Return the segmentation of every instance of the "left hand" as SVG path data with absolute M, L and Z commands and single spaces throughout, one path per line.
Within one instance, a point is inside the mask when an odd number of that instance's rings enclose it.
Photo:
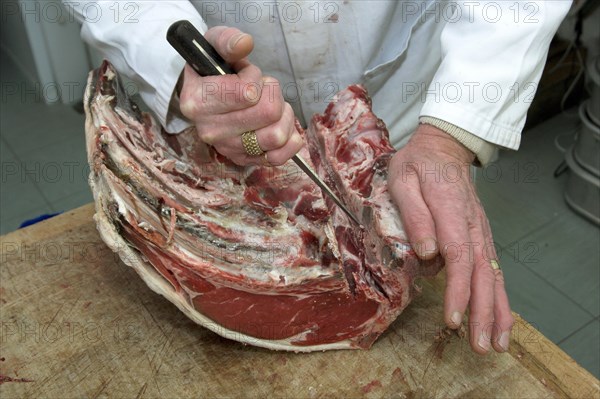
M 444 303 L 444 317 L 446 325 L 455 329 L 460 327 L 466 308 L 470 305 L 469 330 L 471 348 L 476 352 L 484 355 L 492 346 L 498 353 L 508 350 L 510 332 L 514 321 L 510 308 L 501 270 L 493 270 L 490 260 L 497 260 L 490 226 L 471 179 L 470 166 L 474 159 L 474 154 L 448 134 L 430 125 L 421 124 L 408 143 L 394 155 L 389 167 L 389 190 L 400 211 L 402 221 L 410 242 L 418 256 L 423 259 L 431 259 L 441 252 L 446 264 L 447 279 Z

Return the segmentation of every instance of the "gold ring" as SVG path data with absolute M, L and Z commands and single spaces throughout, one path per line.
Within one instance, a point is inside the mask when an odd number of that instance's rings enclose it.
M 259 146 L 256 134 L 254 131 L 247 131 L 241 135 L 242 140 L 242 144 L 246 153 L 250 156 L 261 156 L 264 152 Z
M 499 264 L 496 260 L 491 260 L 490 263 L 493 270 L 501 270 L 501 268 Z

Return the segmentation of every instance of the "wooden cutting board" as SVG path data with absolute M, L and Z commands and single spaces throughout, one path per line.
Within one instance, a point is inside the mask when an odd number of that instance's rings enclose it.
M 279 397 L 292 398 L 347 397 L 441 398 L 456 397 L 480 398 L 489 397 L 551 398 L 558 397 L 592 398 L 600 395 L 599 381 L 579 366 L 566 354 L 518 316 L 509 353 L 482 357 L 471 352 L 467 340 L 454 335 L 442 341 L 436 340 L 441 330 L 443 277 L 421 282 L 423 292 L 369 351 L 336 351 L 301 354 L 278 352 L 243 345 L 222 338 L 194 324 L 162 297 L 150 291 L 132 269 L 124 265 L 101 241 L 92 220 L 93 206 L 88 205 L 39 224 L 1 237 L 0 292 L 0 392 L 1 398 L 24 397 L 132 397 L 140 398 L 169 397 Z

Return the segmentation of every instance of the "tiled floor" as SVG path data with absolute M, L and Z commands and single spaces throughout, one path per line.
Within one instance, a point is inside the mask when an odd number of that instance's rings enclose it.
M 560 115 L 524 134 L 521 151 L 502 153 L 498 162 L 477 174 L 479 191 L 492 225 L 506 279 L 512 307 L 595 375 L 600 377 L 600 231 L 598 227 L 580 218 L 566 206 L 562 197 L 566 174 L 556 179 L 551 175 L 563 156 L 554 143 L 555 137 L 560 136 L 560 142 L 566 143 L 578 127 L 577 116 Z M 0 233 L 4 234 L 17 228 L 22 221 L 46 213 L 68 210 L 91 201 L 92 197 L 86 181 L 87 173 L 84 142 L 84 117 L 66 105 L 47 106 L 33 98 L 16 94 L 2 98 L 1 108 L 0 154 L 2 167 L 1 182 Z M 24 79 L 2 56 L 1 72 L 3 88 L 5 82 L 20 84 Z

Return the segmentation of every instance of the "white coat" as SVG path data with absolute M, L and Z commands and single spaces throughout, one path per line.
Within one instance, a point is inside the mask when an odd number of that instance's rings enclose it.
M 352 83 L 364 83 L 372 97 L 374 111 L 387 125 L 394 145 L 401 146 L 417 126 L 419 116 L 430 116 L 446 121 L 498 146 L 517 149 L 527 112 L 542 72 L 550 41 L 570 7 L 571 0 L 524 1 L 512 0 L 482 1 L 409 0 L 401 1 L 299 1 L 195 1 L 179 0 L 123 2 L 81 1 L 64 1 L 65 5 L 72 8 L 82 23 L 82 38 L 95 47 L 123 73 L 138 82 L 143 99 L 156 114 L 167 131 L 178 132 L 189 124 L 169 113 L 169 103 L 185 61 L 165 41 L 165 33 L 172 22 L 188 19 L 203 33 L 207 26 L 223 25 L 234 26 L 254 36 L 255 48 L 250 59 L 266 73 L 279 79 L 285 95 L 307 122 L 314 112 L 322 112 L 335 93 Z

